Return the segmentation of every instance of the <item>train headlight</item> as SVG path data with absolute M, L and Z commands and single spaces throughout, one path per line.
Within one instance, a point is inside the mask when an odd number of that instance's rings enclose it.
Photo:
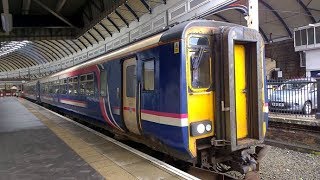
M 206 131 L 210 132 L 212 128 L 211 124 L 207 124 L 206 127 Z
M 205 131 L 205 125 L 203 124 L 198 124 L 197 127 L 197 131 L 199 134 L 203 134 Z
M 212 122 L 208 120 L 204 120 L 204 121 L 195 122 L 190 124 L 191 137 L 192 136 L 197 136 L 207 134 L 211 132 L 212 130 Z

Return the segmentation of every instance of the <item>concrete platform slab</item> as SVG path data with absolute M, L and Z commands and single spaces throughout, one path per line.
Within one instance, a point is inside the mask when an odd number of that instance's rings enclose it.
M 51 176 L 54 179 L 105 179 L 100 174 L 71 149 L 49 129 L 32 114 L 14 98 L 0 98 L 0 142 L 1 146 L 0 151 L 0 180 L 15 179 L 30 179 L 34 180 L 41 179 L 46 179 Z
M 43 170 L 43 174 L 49 174 L 56 179 L 63 179 L 64 177 L 59 177 L 59 175 L 63 173 L 66 177 L 66 179 L 97 179 L 101 178 L 108 179 L 198 179 L 173 167 L 131 148 L 113 139 L 99 133 L 93 131 L 87 127 L 72 121 L 64 117 L 23 99 L 15 100 L 17 99 L 12 99 L 9 101 L 14 101 L 16 104 L 23 105 L 25 110 L 29 110 L 33 117 L 32 119 L 40 120 L 41 128 L 46 130 L 50 129 L 51 135 L 50 139 L 46 139 L 46 142 L 41 142 L 44 144 L 51 144 L 52 135 L 56 138 L 59 143 L 64 145 L 71 154 L 64 155 L 59 152 L 52 151 L 51 154 L 36 154 L 44 158 L 48 156 L 60 163 L 54 161 L 44 165 L 40 164 L 43 167 L 51 167 L 52 172 L 50 171 Z M 74 168 L 70 169 L 69 165 L 73 163 L 67 163 L 72 160 L 76 162 Z M 29 171 L 30 179 L 37 178 L 33 176 L 34 171 Z M 12 168 L 11 166 L 2 166 L 6 167 L 6 171 Z M 36 139 L 36 135 L 28 138 L 31 139 L 29 140 Z M 55 150 L 57 148 L 48 146 Z M 65 157 L 67 162 L 63 162 Z M 73 172 L 76 176 L 72 177 Z M 77 156 L 72 156 L 72 153 Z M 45 150 L 50 152 L 47 148 Z

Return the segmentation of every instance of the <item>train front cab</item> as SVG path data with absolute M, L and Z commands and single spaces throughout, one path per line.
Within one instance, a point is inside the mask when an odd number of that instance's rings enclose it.
M 188 116 L 190 127 L 189 144 L 189 148 L 192 155 L 197 156 L 198 162 L 203 167 L 209 168 L 216 167 L 213 165 L 220 162 L 229 164 L 232 169 L 244 173 L 257 169 L 258 161 L 255 157 L 260 149 L 255 146 L 262 143 L 265 135 L 267 119 L 267 107 L 265 107 L 264 85 L 265 85 L 263 62 L 264 56 L 264 43 L 260 35 L 257 31 L 244 27 L 225 24 L 221 24 L 221 27 L 218 22 L 215 27 L 190 26 L 184 33 L 186 52 L 186 65 L 188 109 Z

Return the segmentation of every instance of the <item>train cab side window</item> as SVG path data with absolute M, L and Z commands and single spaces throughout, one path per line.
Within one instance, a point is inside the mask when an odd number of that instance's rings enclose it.
M 149 91 L 154 90 L 155 88 L 155 73 L 154 69 L 155 65 L 155 61 L 153 60 L 149 61 L 145 61 L 143 64 L 143 89 Z
M 189 52 L 190 70 L 191 80 L 191 84 L 192 88 L 199 89 L 206 89 L 210 87 L 211 83 L 211 55 L 210 44 L 208 38 L 205 36 L 191 36 L 189 39 L 189 48 L 188 46 Z

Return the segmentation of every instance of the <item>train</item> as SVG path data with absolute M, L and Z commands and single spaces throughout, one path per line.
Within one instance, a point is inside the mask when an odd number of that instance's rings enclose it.
M 151 35 L 137 40 L 82 63 L 40 79 L 28 82 L 24 86 L 24 96 L 28 99 L 54 107 L 65 113 L 78 117 L 90 123 L 103 128 L 117 135 L 146 145 L 169 156 L 201 168 L 216 171 L 237 171 L 243 174 L 259 170 L 259 154 L 264 149 L 261 145 L 264 141 L 268 120 L 268 103 L 266 103 L 266 84 L 264 68 L 264 42 L 258 31 L 240 25 L 210 20 L 192 20 L 173 25 Z

